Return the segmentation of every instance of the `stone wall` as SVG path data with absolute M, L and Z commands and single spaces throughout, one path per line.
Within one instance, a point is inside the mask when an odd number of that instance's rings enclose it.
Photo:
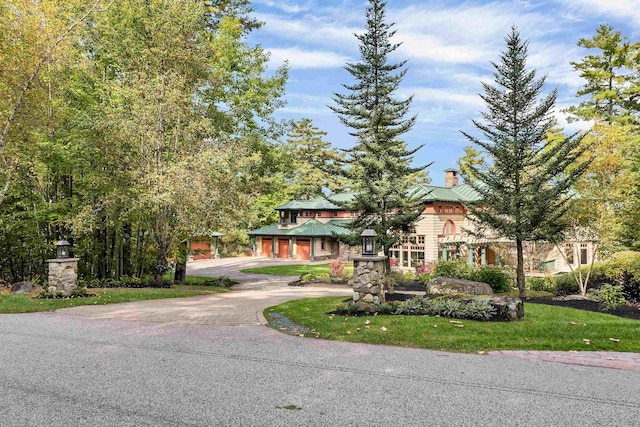
M 385 301 L 384 286 L 386 256 L 358 256 L 353 258 L 354 266 L 354 270 L 353 299 L 355 303 L 359 302 L 379 305 Z
M 72 290 L 77 287 L 77 270 L 78 258 L 70 258 L 68 259 L 54 259 L 48 260 L 49 269 L 48 280 L 49 287 L 55 287 L 57 291 L 61 291 L 64 296 L 69 296 Z

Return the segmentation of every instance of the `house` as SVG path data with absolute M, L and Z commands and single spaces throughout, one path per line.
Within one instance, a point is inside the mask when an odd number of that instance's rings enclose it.
M 465 230 L 472 230 L 474 226 L 468 218 L 464 204 L 479 200 L 479 194 L 469 185 L 459 183 L 458 172 L 454 169 L 446 169 L 444 186 L 423 185 L 414 188 L 415 195 L 427 202 L 424 212 L 416 223 L 414 232 L 404 236 L 399 244 L 391 248 L 389 255 L 393 263 L 402 268 L 413 268 L 426 262 L 439 260 L 461 259 L 475 265 L 514 265 L 515 244 L 508 239 L 499 237 L 479 239 L 468 234 Z M 356 216 L 356 212 L 345 211 L 322 197 L 310 200 L 295 200 L 276 208 L 279 213 L 279 223 L 248 232 L 256 239 L 256 255 L 277 258 L 304 259 L 333 259 L 339 257 L 348 259 L 350 248 L 335 239 L 335 235 L 348 234 L 345 223 Z M 552 245 L 540 243 L 526 244 L 527 272 L 531 275 L 552 274 L 569 271 L 573 268 L 590 263 L 593 255 L 593 245 L 588 242 L 566 242 L 560 250 Z M 336 201 L 347 201 L 353 195 L 345 193 L 335 196 Z
M 255 230 L 249 231 L 248 234 L 256 238 L 254 254 L 274 258 L 311 260 L 334 259 L 343 255 L 349 250 L 348 246 L 335 239 L 335 235 L 346 234 L 351 232 L 343 226 L 349 221 L 357 214 L 344 210 L 323 198 L 317 198 L 310 200 L 295 200 L 275 208 L 279 213 L 279 219 L 278 224 L 274 224 Z M 336 200 L 349 198 L 350 194 L 336 195 Z

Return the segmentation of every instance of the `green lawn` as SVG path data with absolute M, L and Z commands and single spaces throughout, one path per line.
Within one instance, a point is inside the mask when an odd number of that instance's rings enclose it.
M 333 340 L 423 348 L 459 352 L 478 352 L 494 350 L 599 350 L 630 352 L 640 352 L 640 321 L 616 317 L 610 315 L 529 303 L 525 305 L 525 318 L 517 322 L 481 322 L 469 320 L 456 320 L 437 317 L 419 316 L 376 316 L 350 317 L 328 315 L 345 297 L 327 297 L 291 301 L 265 310 L 265 316 L 269 319 L 269 311 L 273 310 L 286 316 L 295 322 L 314 330 L 316 337 Z
M 249 268 L 241 270 L 241 272 L 259 274 L 282 275 L 300 276 L 304 273 L 312 272 L 315 273 L 330 273 L 330 263 L 324 264 L 301 264 L 283 265 L 255 268 Z M 349 271 L 353 271 L 353 265 L 345 265 L 345 270 Z
M 212 294 L 226 292 L 227 288 L 209 286 L 193 285 L 175 286 L 171 288 L 143 288 L 137 289 L 125 288 L 103 289 L 89 289 L 89 293 L 95 293 L 96 297 L 74 298 L 62 298 L 50 299 L 32 298 L 31 294 L 0 294 L 0 314 L 15 313 L 24 313 L 53 310 L 63 308 L 83 305 L 106 304 L 154 299 L 175 298 Z

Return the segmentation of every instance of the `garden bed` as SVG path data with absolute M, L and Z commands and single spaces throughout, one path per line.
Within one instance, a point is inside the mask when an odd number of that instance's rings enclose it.
M 575 296 L 570 296 L 566 297 L 545 297 L 526 299 L 524 303 L 542 304 L 563 307 L 572 308 L 585 311 L 598 312 L 631 319 L 640 320 L 640 305 L 636 305 L 628 304 L 623 306 L 619 306 L 612 310 L 605 310 L 605 305 L 606 304 L 587 299 L 579 298 L 575 298 Z

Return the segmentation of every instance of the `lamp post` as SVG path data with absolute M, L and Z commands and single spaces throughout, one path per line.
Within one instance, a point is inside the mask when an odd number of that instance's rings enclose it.
M 56 243 L 56 249 L 57 259 L 66 259 L 71 258 L 71 245 L 68 241 L 64 240 L 61 240 Z
M 354 302 L 367 304 L 371 307 L 376 307 L 385 302 L 385 270 L 386 256 L 378 256 L 377 244 L 376 239 L 378 235 L 373 229 L 366 229 L 360 234 L 362 247 L 361 255 L 353 258 L 354 266 L 354 271 L 353 298 Z
M 49 286 L 47 290 L 51 293 L 61 292 L 63 296 L 69 296 L 73 290 L 77 288 L 77 270 L 78 258 L 73 258 L 71 248 L 71 244 L 65 240 L 61 240 L 55 243 L 56 249 L 56 258 L 47 260 L 49 268 L 48 277 L 48 282 Z
M 362 240 L 362 256 L 373 256 L 377 255 L 376 246 L 376 241 L 377 233 L 372 229 L 365 229 L 360 236 Z

